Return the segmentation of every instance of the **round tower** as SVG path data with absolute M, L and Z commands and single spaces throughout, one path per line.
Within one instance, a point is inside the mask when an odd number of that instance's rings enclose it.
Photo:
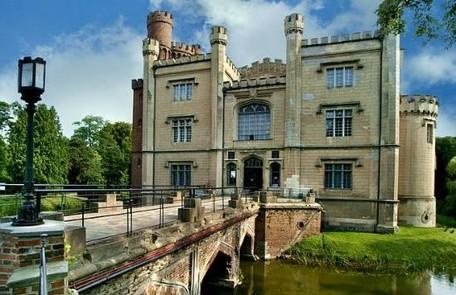
M 414 96 L 402 96 L 400 103 L 400 137 L 399 160 L 399 210 L 399 225 L 410 225 L 420 227 L 434 227 L 436 223 L 436 203 L 434 195 L 434 175 L 436 166 L 435 159 L 435 136 L 436 120 L 438 113 L 438 102 L 436 98 L 432 96 L 424 96 L 416 95 Z
M 173 22 L 173 18 L 172 14 L 166 11 L 154 11 L 149 14 L 147 18 L 147 22 L 148 38 L 154 39 L 160 42 L 160 52 L 159 59 L 166 59 L 171 57 L 172 49 L 172 36 Z

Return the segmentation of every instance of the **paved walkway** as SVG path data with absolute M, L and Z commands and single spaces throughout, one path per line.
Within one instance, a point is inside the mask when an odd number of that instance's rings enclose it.
M 122 234 L 126 233 L 127 229 L 127 209 L 121 209 L 115 212 L 97 213 L 88 213 L 84 215 L 85 220 L 84 224 L 86 228 L 86 241 L 88 242 L 105 238 L 110 236 Z M 153 205 L 134 208 L 132 217 L 133 231 L 154 226 L 158 226 L 160 217 L 160 205 Z M 179 200 L 177 203 L 169 204 L 165 204 L 164 207 L 165 216 L 164 221 L 166 223 L 178 220 L 177 219 L 178 209 L 182 206 Z M 65 224 L 81 226 L 82 225 L 81 214 L 77 215 L 65 216 Z M 209 200 L 203 200 L 203 205 L 205 208 L 205 212 L 212 212 L 214 209 L 214 205 L 213 201 L 208 199 Z M 215 201 L 215 210 L 222 209 L 222 198 L 218 197 Z M 224 197 L 225 206 L 227 206 L 229 197 Z

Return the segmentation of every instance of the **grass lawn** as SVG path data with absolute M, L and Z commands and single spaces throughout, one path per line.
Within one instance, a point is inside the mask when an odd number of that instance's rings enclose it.
M 81 201 L 78 199 L 70 197 L 63 198 L 60 196 L 49 196 L 42 199 L 41 202 L 41 211 L 60 211 L 64 210 L 65 214 L 68 214 L 72 212 L 79 212 L 81 209 Z M 7 216 L 12 216 L 17 214 L 17 210 L 22 205 L 22 199 L 19 194 L 18 196 L 0 196 L 0 217 Z
M 444 271 L 456 271 L 456 230 L 452 229 L 436 228 L 425 229 L 421 228 L 401 227 L 399 232 L 395 234 L 380 234 L 345 232 L 325 232 L 320 235 L 306 239 L 297 244 L 288 251 L 292 259 L 307 265 L 318 266 L 325 266 L 369 272 L 410 272 L 432 270 L 437 272 Z

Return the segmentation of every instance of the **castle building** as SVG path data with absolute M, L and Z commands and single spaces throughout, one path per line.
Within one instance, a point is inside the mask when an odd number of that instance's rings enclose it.
M 284 31 L 286 39 L 286 61 L 265 59 L 239 69 L 227 56 L 228 30 L 222 26 L 213 26 L 210 35 L 211 53 L 202 54 L 200 46 L 172 43 L 173 18 L 169 12 L 158 11 L 150 14 L 147 21 L 148 35 L 143 41 L 144 77 L 132 81 L 134 99 L 132 185 L 207 185 L 219 187 L 244 187 L 273 190 L 289 196 L 305 194 L 311 189 L 319 193 L 317 199 L 325 208 L 324 225 L 333 228 L 368 231 L 392 232 L 401 224 L 425 227 L 435 226 L 434 170 L 435 166 L 435 132 L 438 103 L 435 97 L 426 95 L 400 95 L 400 77 L 402 53 L 398 36 L 381 36 L 376 33 L 367 32 L 303 40 L 304 21 L 300 14 L 292 14 L 284 18 Z

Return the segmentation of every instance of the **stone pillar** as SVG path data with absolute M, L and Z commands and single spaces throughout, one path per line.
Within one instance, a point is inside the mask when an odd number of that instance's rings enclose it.
M 211 147 L 215 152 L 212 153 L 211 160 L 211 170 L 210 174 L 215 178 L 215 183 L 211 183 L 217 187 L 222 187 L 223 165 L 222 137 L 223 131 L 223 85 L 226 59 L 227 29 L 221 26 L 213 26 L 211 32 L 210 38 L 211 50 L 211 130 Z
M 0 294 L 23 294 L 31 295 L 38 294 L 39 290 L 39 272 L 41 241 L 41 234 L 48 234 L 46 248 L 48 292 L 55 295 L 66 294 L 68 266 L 64 258 L 64 223 L 61 221 L 45 220 L 45 224 L 34 226 L 12 226 L 11 223 L 0 223 L 0 252 L 2 265 L 0 269 Z
M 379 159 L 380 163 L 380 196 L 380 200 L 387 200 L 387 202 L 378 203 L 379 209 L 378 223 L 376 229 L 377 232 L 393 232 L 397 230 L 398 204 L 398 186 L 399 164 L 399 113 L 400 91 L 400 40 L 399 36 L 388 35 L 383 38 L 382 55 L 382 69 L 381 126 L 380 155 Z
M 233 193 L 232 195 L 231 193 L 230 201 L 229 199 L 228 206 L 231 208 L 242 208 L 243 204 L 242 198 L 239 194 L 235 193 Z
M 159 49 L 159 43 L 157 40 L 146 38 L 143 42 L 144 72 L 143 83 L 143 114 L 142 153 L 142 185 L 149 185 L 153 184 L 154 150 L 154 136 L 155 132 L 154 128 L 155 112 L 155 81 L 153 63 L 158 59 Z
M 198 198 L 185 198 L 184 201 L 184 207 L 182 208 L 178 208 L 178 219 L 182 222 L 197 222 L 202 220 L 204 216 L 204 209 L 205 209 L 202 204 L 202 200 Z

